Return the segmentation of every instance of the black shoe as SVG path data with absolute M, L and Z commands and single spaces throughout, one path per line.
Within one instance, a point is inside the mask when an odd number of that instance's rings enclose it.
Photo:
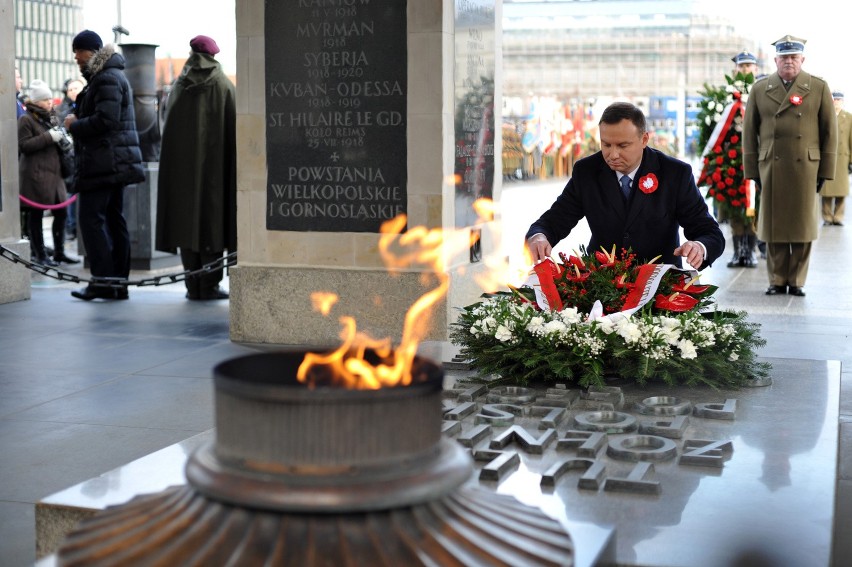
M 55 267 L 59 266 L 59 263 L 49 257 L 45 256 L 40 258 L 33 258 L 33 262 L 34 262 L 43 266 L 50 267 Z
M 79 264 L 81 260 L 77 259 L 71 258 L 63 253 L 59 255 L 54 255 L 54 260 L 59 263 L 74 264 Z
M 832 224 L 835 226 L 844 226 L 843 223 L 843 222 L 838 221 L 834 221 Z
M 787 286 L 783 285 L 770 285 L 767 289 L 765 293 L 767 295 L 772 295 L 787 294 Z
M 112 289 L 114 295 L 114 299 L 119 300 L 129 300 L 129 292 L 126 286 L 121 288 L 116 288 Z
M 788 294 L 800 297 L 804 297 L 806 295 L 805 292 L 802 287 L 796 286 L 789 286 L 789 289 Z
M 832 226 L 834 223 L 831 221 L 825 220 L 827 221 L 824 221 L 822 226 Z
M 229 299 L 229 293 L 218 286 L 212 290 L 207 291 L 199 293 L 197 300 L 218 300 Z M 191 299 L 193 297 L 188 297 Z
M 114 299 L 117 297 L 112 289 L 107 287 L 95 286 L 90 285 L 80 290 L 71 291 L 71 295 L 76 298 L 86 301 L 90 301 L 94 299 Z

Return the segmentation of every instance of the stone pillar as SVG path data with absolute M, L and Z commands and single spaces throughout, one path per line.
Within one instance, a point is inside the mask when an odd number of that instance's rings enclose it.
M 354 316 L 359 329 L 373 336 L 400 339 L 405 313 L 417 299 L 436 284 L 433 272 L 422 266 L 408 265 L 389 275 L 378 249 L 380 224 L 400 212 L 408 213 L 408 226 L 460 230 L 482 235 L 476 247 L 447 255 L 445 270 L 451 285 L 446 299 L 434 308 L 428 339 L 446 340 L 458 307 L 473 302 L 482 292 L 475 280 L 500 253 L 499 220 L 478 222 L 471 212 L 471 202 L 479 196 L 499 198 L 501 165 L 495 114 L 499 115 L 499 72 L 500 0 L 416 0 L 380 3 L 237 0 L 238 264 L 230 273 L 231 337 L 235 341 L 283 344 L 338 344 L 341 315 Z M 312 310 L 311 295 L 315 291 L 335 292 L 340 298 L 327 318 Z
M 29 242 L 21 239 L 20 213 L 18 181 L 17 146 L 17 121 L 14 102 L 14 71 L 16 51 L 12 0 L 0 0 L 0 101 L 0 182 L 0 245 L 29 260 L 30 254 Z M 31 298 L 31 279 L 29 271 L 20 265 L 0 257 L 0 304 Z

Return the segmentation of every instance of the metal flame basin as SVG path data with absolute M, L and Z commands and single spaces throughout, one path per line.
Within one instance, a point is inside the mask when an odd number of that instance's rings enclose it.
M 417 356 L 412 364 L 412 384 L 371 390 L 352 390 L 319 376 L 320 385 L 312 388 L 298 381 L 296 373 L 309 349 L 252 354 L 228 360 L 214 367 L 216 437 L 212 443 L 197 450 L 186 464 L 187 481 L 205 495 L 228 503 L 280 511 L 343 512 L 377 510 L 420 503 L 438 498 L 452 491 L 472 476 L 472 460 L 456 442 L 441 438 L 441 395 L 444 375 L 440 366 Z

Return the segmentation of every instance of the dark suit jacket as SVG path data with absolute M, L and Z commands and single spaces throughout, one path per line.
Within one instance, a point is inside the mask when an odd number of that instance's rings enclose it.
M 531 227 L 527 234 L 527 238 L 537 233 L 544 233 L 551 245 L 555 245 L 569 234 L 581 218 L 586 217 L 592 235 L 587 249 L 591 254 L 602 246 L 609 252 L 615 243 L 617 252 L 623 249 L 632 249 L 639 261 L 649 261 L 660 254 L 664 263 L 682 266 L 680 257 L 675 257 L 672 252 L 680 245 L 679 227 L 683 227 L 686 239 L 703 243 L 708 253 L 700 270 L 708 266 L 724 252 L 725 240 L 717 222 L 710 214 L 704 199 L 697 188 L 690 165 L 647 147 L 634 180 L 633 194 L 628 205 L 624 202 L 616 174 L 606 163 L 600 151 L 575 163 L 571 179 L 553 205 Z M 657 177 L 659 185 L 654 192 L 647 194 L 638 189 L 639 179 L 651 172 Z

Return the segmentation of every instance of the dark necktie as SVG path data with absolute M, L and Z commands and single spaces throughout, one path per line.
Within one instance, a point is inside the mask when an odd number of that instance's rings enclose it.
M 630 195 L 631 181 L 630 177 L 627 175 L 623 175 L 620 180 L 621 188 L 622 193 L 625 199 L 625 201 L 629 200 Z

